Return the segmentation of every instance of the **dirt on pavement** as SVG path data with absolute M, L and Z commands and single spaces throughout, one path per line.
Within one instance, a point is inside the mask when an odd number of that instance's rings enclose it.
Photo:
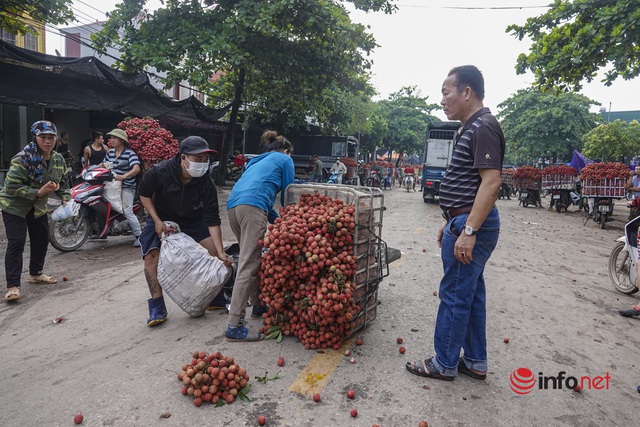
M 449 383 L 415 377 L 405 370 L 405 361 L 423 359 L 433 354 L 433 331 L 439 299 L 435 295 L 443 269 L 434 236 L 442 220 L 438 206 L 423 203 L 420 194 L 396 189 L 385 191 L 383 238 L 391 247 L 402 249 L 402 258 L 390 265 L 390 275 L 380 283 L 377 319 L 356 335 L 365 341 L 361 347 L 349 342 L 339 351 L 306 351 L 296 338 L 247 344 L 229 343 L 223 338 L 227 314 L 213 311 L 200 318 L 190 318 L 168 300 L 169 320 L 157 328 L 146 327 L 148 291 L 144 280 L 139 250 L 131 247 L 132 237 L 115 237 L 103 242 L 88 242 L 78 251 L 63 254 L 50 247 L 45 271 L 58 277 L 57 285 L 31 285 L 26 283 L 28 252 L 26 248 L 21 302 L 14 304 L 0 303 L 0 379 L 0 426 L 71 425 L 75 413 L 82 412 L 87 426 L 205 425 L 254 426 L 262 413 L 270 426 L 412 426 L 425 419 L 432 426 L 552 425 L 570 426 L 633 425 L 640 399 L 638 361 L 640 319 L 621 318 L 616 310 L 637 304 L 637 297 L 619 294 L 607 278 L 608 255 L 622 231 L 628 211 L 623 200 L 615 202 L 614 219 L 602 230 L 575 208 L 559 213 L 542 208 L 522 208 L 515 199 L 497 201 L 502 223 L 499 243 L 484 272 L 487 284 L 489 376 L 485 382 L 462 376 Z M 182 396 L 176 374 L 194 350 L 219 351 L 246 367 L 252 379 L 251 402 L 196 408 L 189 397 Z M 608 388 L 581 390 L 552 389 L 552 380 L 539 377 L 558 377 L 563 370 L 565 377 L 609 378 Z M 530 370 L 537 384 L 527 395 L 513 392 L 510 379 L 522 368 Z M 294 391 L 311 365 L 323 379 L 307 385 L 322 394 L 322 402 L 315 403 L 309 395 Z M 261 383 L 253 379 L 266 373 L 280 372 L 278 380 Z M 234 241 L 223 211 L 223 235 L 226 243 Z M 406 354 L 398 353 L 397 337 L 403 337 Z M 6 235 L 0 227 L 0 249 L 6 251 Z M 223 207 L 230 187 L 218 190 Z M 348 388 L 357 391 L 354 401 L 345 397 Z M 283 368 L 276 364 L 279 355 L 287 361 Z M 350 417 L 352 407 L 358 410 L 357 418 Z M 250 320 L 250 326 L 259 327 L 259 320 Z M 342 355 L 350 347 L 351 357 Z M 164 411 L 172 416 L 160 419 Z M 63 323 L 52 322 L 62 316 Z

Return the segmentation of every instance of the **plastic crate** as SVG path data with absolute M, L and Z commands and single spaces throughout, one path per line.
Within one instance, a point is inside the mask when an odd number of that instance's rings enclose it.
M 386 264 L 386 243 L 381 239 L 384 205 L 384 197 L 381 189 L 368 187 L 357 187 L 332 184 L 315 183 L 311 184 L 290 184 L 285 191 L 285 205 L 299 202 L 303 194 L 316 193 L 342 201 L 346 204 L 354 205 L 355 228 L 353 238 L 353 254 L 356 258 L 356 271 L 351 280 L 355 288 L 352 294 L 355 303 L 360 307 L 353 320 L 355 327 L 351 329 L 351 334 L 363 328 L 375 319 L 377 314 L 377 293 L 378 285 L 382 279 L 388 275 L 388 268 Z
M 541 188 L 541 179 L 535 180 L 537 179 L 525 179 L 519 178 L 521 179 L 514 179 L 514 183 L 515 187 L 520 188 L 524 188 L 536 190 L 540 190 Z
M 558 189 L 575 190 L 575 176 L 570 175 L 566 174 L 552 174 L 548 175 L 542 175 L 542 190 L 549 190 Z
M 512 173 L 508 174 L 509 173 L 502 173 L 501 175 L 502 183 L 510 185 L 513 185 L 514 183 L 514 178 Z
M 582 189 L 582 196 L 599 197 L 625 198 L 626 194 L 625 185 L 628 179 L 622 178 L 602 178 L 599 180 L 586 179 L 581 181 Z
M 358 301 L 356 303 L 360 308 L 356 315 L 354 317 L 352 321 L 354 325 L 350 332 L 349 336 L 364 328 L 374 321 L 377 315 L 377 309 L 379 302 L 377 297 L 378 289 L 378 282 L 369 284 L 368 292 Z

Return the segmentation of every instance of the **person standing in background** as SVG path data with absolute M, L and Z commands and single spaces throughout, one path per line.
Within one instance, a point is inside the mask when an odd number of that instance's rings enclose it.
M 321 182 L 323 175 L 323 166 L 322 162 L 315 153 L 312 157 L 313 164 L 313 168 L 311 172 L 311 181 L 314 182 Z
M 107 151 L 104 145 L 104 140 L 102 132 L 93 132 L 91 136 L 91 144 L 87 145 L 84 150 L 83 156 L 84 160 L 84 169 L 88 168 L 89 166 L 98 165 L 102 163 L 107 153 Z
M 69 149 L 68 140 L 69 135 L 67 131 L 62 131 L 59 138 L 57 141 L 56 146 L 56 151 L 64 157 L 67 167 L 71 166 L 71 163 L 75 161 L 75 157 L 72 154 Z

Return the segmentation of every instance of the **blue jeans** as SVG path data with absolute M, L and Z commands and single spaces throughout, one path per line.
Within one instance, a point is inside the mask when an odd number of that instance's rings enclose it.
M 122 188 L 123 214 L 129 224 L 133 234 L 136 238 L 140 236 L 141 232 L 141 227 L 137 217 L 133 211 L 133 207 L 136 189 L 134 188 Z
M 440 283 L 439 294 L 440 300 L 434 336 L 434 347 L 435 351 L 434 364 L 443 375 L 456 376 L 457 372 L 460 350 L 464 349 L 464 360 L 468 368 L 482 372 L 487 371 L 486 330 L 486 291 L 483 273 L 485 265 L 496 246 L 499 236 L 500 222 L 498 210 L 494 207 L 476 235 L 476 242 L 472 254 L 473 261 L 469 264 L 460 263 L 454 256 L 454 246 L 458 237 L 462 233 L 469 214 L 458 215 L 447 222 L 442 239 L 441 259 L 443 263 L 444 275 Z

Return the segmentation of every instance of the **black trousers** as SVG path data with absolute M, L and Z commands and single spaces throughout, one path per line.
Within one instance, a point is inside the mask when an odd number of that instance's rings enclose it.
M 34 209 L 32 209 L 25 218 L 2 211 L 2 215 L 8 240 L 7 250 L 5 256 L 5 267 L 7 287 L 20 286 L 20 281 L 23 265 L 23 254 L 28 230 L 30 241 L 30 257 L 29 274 L 35 276 L 42 275 L 49 242 L 49 222 L 48 215 L 43 215 L 38 218 L 34 218 Z

